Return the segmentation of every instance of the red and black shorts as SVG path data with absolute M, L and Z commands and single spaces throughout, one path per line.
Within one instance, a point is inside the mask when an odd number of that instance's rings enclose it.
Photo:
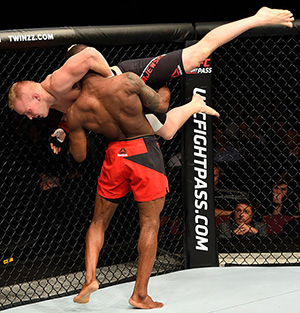
M 158 89 L 166 84 L 170 79 L 180 77 L 184 72 L 182 57 L 182 50 L 177 50 L 172 52 L 152 58 L 144 58 L 124 61 L 117 65 L 122 73 L 128 72 L 132 72 L 136 74 L 148 85 L 154 89 Z M 146 108 L 144 108 L 144 112 L 148 120 L 155 132 L 159 130 L 164 124 L 166 120 L 166 113 L 156 113 L 152 112 Z M 153 117 L 148 118 L 149 113 Z
M 146 136 L 137 139 L 111 142 L 108 146 L 105 158 L 98 181 L 97 193 L 107 200 L 117 203 L 128 193 L 132 191 L 136 201 L 141 202 L 145 202 L 155 200 L 165 196 L 169 190 L 167 177 L 166 177 L 163 158 L 160 148 L 155 136 Z
M 165 54 L 152 58 L 145 58 L 123 61 L 117 65 L 122 73 L 128 72 L 132 72 L 136 74 L 148 85 L 154 89 L 157 89 L 165 85 L 170 79 L 175 78 L 180 76 L 184 73 L 184 69 L 182 59 L 182 50 L 177 50 L 172 52 Z

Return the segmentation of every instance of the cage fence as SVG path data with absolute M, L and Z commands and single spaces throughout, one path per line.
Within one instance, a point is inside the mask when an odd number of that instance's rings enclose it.
M 213 99 L 223 118 L 214 122 L 214 146 L 216 220 L 220 264 L 290 264 L 299 263 L 299 122 L 299 36 L 275 36 L 271 37 L 239 38 L 224 46 L 214 53 L 214 68 Z M 244 224 L 250 225 L 250 229 L 243 229 Z

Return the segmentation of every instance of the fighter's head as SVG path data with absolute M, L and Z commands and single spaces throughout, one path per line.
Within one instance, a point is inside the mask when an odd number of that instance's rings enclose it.
M 89 46 L 82 44 L 75 44 L 70 47 L 69 48 L 66 55 L 66 59 L 68 59 L 74 55 L 89 47 Z
M 19 81 L 21 82 L 14 83 L 11 87 L 9 93 L 9 107 L 13 110 L 15 110 L 18 114 L 22 115 L 26 115 L 30 119 L 41 117 L 46 117 L 49 112 L 49 108 L 43 98 L 44 91 L 41 85 L 37 83 L 30 81 Z

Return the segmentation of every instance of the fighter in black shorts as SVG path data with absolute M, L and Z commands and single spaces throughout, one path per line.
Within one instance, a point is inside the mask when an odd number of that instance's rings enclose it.
M 175 78 L 180 76 L 184 73 L 184 69 L 182 59 L 182 50 L 177 50 L 172 52 L 165 54 L 152 58 L 145 58 L 133 60 L 124 61 L 118 64 L 117 66 L 122 73 L 128 72 L 132 72 L 136 74 L 148 85 L 154 89 L 158 89 L 166 84 L 171 78 Z M 115 67 L 112 68 L 114 71 Z
M 183 49 L 152 58 L 147 58 L 134 60 L 124 61 L 110 69 L 117 75 L 130 71 L 138 75 L 150 86 L 154 88 L 158 88 L 166 84 L 170 79 L 181 76 L 183 73 L 191 71 L 210 56 L 212 52 L 222 45 L 230 41 L 251 28 L 268 25 L 284 25 L 289 27 L 293 27 L 294 16 L 289 10 L 280 10 L 263 7 L 253 16 L 219 26 L 213 29 L 204 36 L 200 41 L 193 45 Z M 152 114 L 145 114 L 156 134 L 166 139 L 171 139 L 176 132 L 194 112 L 194 108 L 188 105 L 174 108 L 165 114 L 154 115 Z M 64 132 L 56 132 L 52 135 L 63 140 L 65 136 Z
M 117 67 L 122 73 L 128 72 L 132 72 L 136 74 L 148 85 L 154 89 L 157 90 L 165 85 L 170 79 L 178 77 L 182 75 L 184 71 L 182 60 L 182 50 L 176 50 L 176 51 L 158 56 L 153 58 L 146 58 L 131 60 L 124 61 L 118 64 Z M 150 120 L 150 124 L 154 126 L 154 130 L 157 131 L 165 124 L 167 117 L 167 113 L 153 113 L 147 109 L 144 110 L 146 117 Z M 117 72 L 116 67 L 112 67 L 113 72 Z M 159 120 L 154 123 L 154 116 Z M 152 117 L 148 114 L 154 115 Z M 154 124 L 157 124 L 156 128 Z

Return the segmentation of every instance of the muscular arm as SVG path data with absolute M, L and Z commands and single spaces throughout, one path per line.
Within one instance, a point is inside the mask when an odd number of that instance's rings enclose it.
M 86 136 L 85 131 L 77 122 L 74 122 L 69 116 L 68 120 L 69 132 L 69 150 L 73 157 L 77 162 L 82 162 L 85 160 L 87 153 L 87 140 Z
M 74 55 L 67 60 L 61 68 L 54 72 L 51 76 L 51 84 L 55 90 L 61 93 L 68 92 L 72 89 L 73 85 L 79 81 L 90 70 L 94 71 L 105 77 L 112 75 L 112 73 L 105 59 L 100 52 L 93 48 L 89 47 Z
M 158 93 L 144 83 L 136 74 L 130 73 L 126 73 L 126 78 L 127 76 L 128 81 L 133 89 L 132 90 L 138 94 L 140 98 L 143 105 L 153 112 L 163 113 L 167 110 L 165 104 L 160 102 L 160 98 Z

